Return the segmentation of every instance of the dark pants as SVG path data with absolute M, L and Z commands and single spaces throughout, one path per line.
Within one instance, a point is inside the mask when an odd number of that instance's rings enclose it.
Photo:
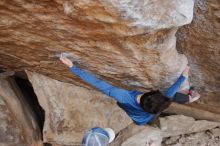
M 174 97 L 173 99 L 173 103 L 174 102 L 181 104 L 184 104 L 189 102 L 189 95 L 177 92 Z

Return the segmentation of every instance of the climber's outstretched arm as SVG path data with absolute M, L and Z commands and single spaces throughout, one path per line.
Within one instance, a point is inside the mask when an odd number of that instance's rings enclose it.
M 165 95 L 165 96 L 169 98 L 173 98 L 176 93 L 179 89 L 182 84 L 185 80 L 185 78 L 182 74 L 175 83 L 166 90 Z
M 166 90 L 165 95 L 167 97 L 171 98 L 172 99 L 176 93 L 176 91 L 177 93 L 179 89 L 182 84 L 185 80 L 187 78 L 188 78 L 189 67 L 187 66 L 186 68 L 176 82 Z
M 105 94 L 113 98 L 119 102 L 122 103 L 126 100 L 123 99 L 126 98 L 129 93 L 129 91 L 127 90 L 121 89 L 113 86 L 104 81 L 101 80 L 97 78 L 93 75 L 86 71 L 82 70 L 76 66 L 73 65 L 71 61 L 68 58 L 62 57 L 61 56 L 60 60 L 69 67 L 71 72 L 76 75 L 81 79 L 87 83 L 95 87 L 100 91 Z
M 129 93 L 129 91 L 127 90 L 121 89 L 113 86 L 104 81 L 97 78 L 93 75 L 86 71 L 82 70 L 79 68 L 75 66 L 74 66 L 70 68 L 70 70 L 71 72 L 76 75 L 81 79 L 87 83 L 95 87 L 100 91 L 105 94 L 113 98 L 118 101 L 118 102 L 123 103 L 124 100 L 123 100 Z

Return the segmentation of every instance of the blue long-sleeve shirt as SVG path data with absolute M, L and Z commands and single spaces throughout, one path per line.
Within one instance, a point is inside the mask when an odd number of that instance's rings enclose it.
M 144 93 L 132 90 L 127 90 L 115 87 L 99 79 L 87 72 L 75 66 L 73 66 L 70 70 L 71 72 L 79 77 L 84 81 L 89 84 L 95 87 L 100 91 L 116 100 L 119 107 L 122 108 L 133 121 L 135 124 L 139 125 L 143 125 L 147 123 L 155 117 L 155 115 L 145 112 L 137 101 L 136 99 L 137 95 L 142 94 Z M 164 92 L 164 95 L 172 99 L 172 98 L 178 90 L 181 85 L 185 79 L 186 78 L 181 75 L 177 81 L 169 88 Z

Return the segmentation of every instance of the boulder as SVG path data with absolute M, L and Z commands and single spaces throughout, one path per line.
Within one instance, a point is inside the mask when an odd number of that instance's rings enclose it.
M 114 84 L 121 87 L 143 90 L 163 88 L 167 87 L 175 81 L 184 69 L 187 63 L 186 57 L 176 52 L 176 39 L 175 34 L 178 27 L 191 22 L 193 14 L 193 0 L 167 0 L 169 1 L 157 0 L 153 2 L 148 0 L 142 1 L 131 0 L 127 1 L 123 0 L 115 1 L 110 0 L 106 1 L 83 0 L 65 1 L 56 0 L 52 1 L 38 1 L 13 0 L 9 1 L 0 1 L 1 17 L 0 24 L 1 28 L 0 49 L 0 55 L 1 59 L 0 68 L 4 69 L 19 70 L 28 70 L 49 76 L 55 79 L 82 86 L 88 87 L 75 77 L 71 75 L 63 65 L 58 60 L 56 54 L 62 52 L 68 52 L 74 57 L 81 67 Z
M 35 92 L 38 98 L 40 104 L 45 111 L 45 119 L 43 131 L 43 138 L 44 142 L 58 144 L 69 145 L 80 144 L 84 133 L 87 130 L 93 127 L 109 127 L 113 129 L 116 133 L 125 128 L 132 122 L 125 112 L 120 109 L 113 100 L 97 91 L 91 90 L 78 86 L 71 84 L 58 81 L 37 73 L 26 72 L 28 73 L 28 77 L 32 84 Z
M 15 87 L 13 87 L 8 79 L 0 79 L 0 132 L 0 145 L 3 146 L 42 146 L 41 137 L 42 136 L 34 115 L 28 106 L 16 90 Z
M 187 117 L 182 115 L 172 115 L 174 116 L 169 116 L 162 118 L 160 118 L 160 128 L 162 132 L 162 136 L 164 137 L 179 136 L 177 135 L 187 134 L 204 131 L 206 130 L 213 129 L 216 127 L 220 126 L 220 123 L 218 122 L 212 122 L 204 120 L 195 120 L 195 119 L 191 117 Z
M 219 76 L 220 68 L 220 25 L 219 21 L 220 21 L 219 15 L 220 7 L 220 2 L 216 0 L 211 0 L 207 1 L 203 0 L 195 0 L 194 17 L 192 23 L 179 29 L 177 36 L 177 47 L 180 52 L 186 55 L 189 61 L 191 68 L 191 80 L 193 84 L 199 91 L 202 97 L 199 103 L 200 104 L 194 104 L 191 106 L 206 110 L 216 113 L 220 114 L 220 103 L 219 105 L 220 100 L 219 95 L 220 97 L 220 74 Z
M 219 130 L 220 122 L 212 122 L 204 120 L 195 120 L 194 118 L 181 115 L 170 115 L 172 116 L 160 117 L 158 122 L 154 122 L 149 125 L 142 126 L 138 126 L 134 124 L 131 124 L 124 129 L 120 131 L 117 135 L 116 139 L 109 146 L 151 146 L 150 143 L 154 143 L 157 146 L 164 145 L 164 146 L 168 145 L 173 146 L 190 145 L 189 143 L 193 143 L 191 145 L 196 146 L 202 143 L 204 145 L 208 143 L 215 145 L 219 142 Z M 201 138 L 205 138 L 202 141 Z
M 168 146 L 166 145 L 173 146 L 183 146 L 181 145 L 188 146 L 200 146 L 202 145 L 219 146 L 220 140 L 219 136 L 220 130 L 219 128 L 214 128 L 216 129 L 212 129 L 201 132 L 188 134 L 177 136 L 167 138 L 163 139 L 163 144 L 161 145 Z

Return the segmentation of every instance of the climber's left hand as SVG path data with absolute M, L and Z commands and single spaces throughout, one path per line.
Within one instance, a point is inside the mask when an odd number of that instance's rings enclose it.
M 188 66 L 187 65 L 182 74 L 185 78 L 188 78 L 189 74 L 189 71 L 190 67 Z
M 73 67 L 73 64 L 71 60 L 61 54 L 60 58 L 61 62 L 68 66 L 69 68 Z

